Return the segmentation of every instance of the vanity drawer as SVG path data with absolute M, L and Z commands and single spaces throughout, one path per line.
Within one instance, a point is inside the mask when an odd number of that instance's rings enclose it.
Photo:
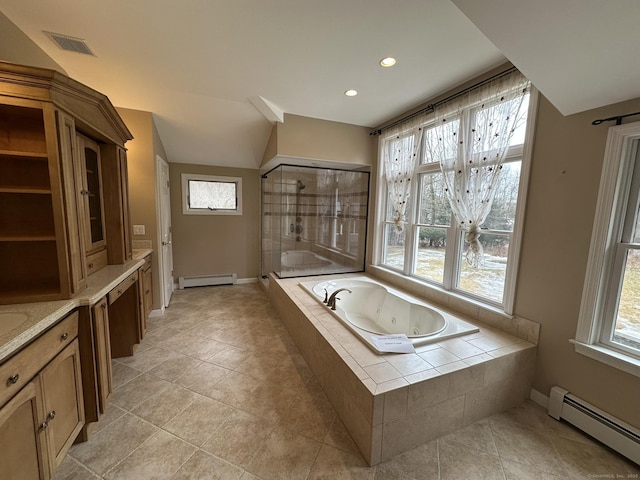
M 6 402 L 34 377 L 44 366 L 77 337 L 78 333 L 78 312 L 74 312 L 56 324 L 35 340 L 0 365 L 0 406 Z
M 138 279 L 138 271 L 135 271 L 119 284 L 109 292 L 108 297 L 108 301 L 109 305 L 113 304 L 128 288 L 135 284 Z
M 108 260 L 107 250 L 102 250 L 86 256 L 87 270 L 89 276 L 96 272 L 107 266 Z

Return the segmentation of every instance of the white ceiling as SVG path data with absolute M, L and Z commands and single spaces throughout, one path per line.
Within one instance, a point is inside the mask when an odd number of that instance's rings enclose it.
M 598 107 L 640 97 L 640 62 L 637 55 L 640 44 L 640 0 L 481 0 L 452 0 L 503 53 L 554 105 L 565 116 Z
M 0 10 L 74 78 L 108 95 L 114 105 L 152 112 L 170 162 L 258 168 L 272 126 L 252 103 L 259 96 L 285 113 L 374 127 L 424 101 L 506 61 L 505 55 L 565 114 L 640 95 L 640 63 L 611 50 L 609 46 L 636 48 L 640 30 L 632 24 L 640 18 L 639 1 L 617 0 L 612 11 L 603 0 L 452 0 L 290 0 L 56 0 L 0 0 Z M 42 31 L 49 31 L 85 39 L 97 57 L 61 51 Z M 382 69 L 377 62 L 386 55 L 396 56 L 399 64 L 390 69 Z M 351 99 L 342 93 L 351 87 L 360 93 Z M 454 4 L 458 5 L 484 31 L 484 35 Z M 635 40 L 629 47 L 625 38 Z

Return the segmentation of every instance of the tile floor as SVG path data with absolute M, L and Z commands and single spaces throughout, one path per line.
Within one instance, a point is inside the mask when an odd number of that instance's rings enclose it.
M 262 291 L 257 284 L 189 289 L 176 292 L 164 317 L 151 317 L 147 334 L 135 356 L 113 360 L 115 390 L 108 410 L 88 442 L 73 446 L 57 472 L 54 480 L 125 479 L 214 479 L 271 480 L 304 479 L 420 480 L 435 479 L 569 479 L 604 478 L 639 478 L 640 468 L 567 426 L 548 417 L 543 409 L 531 402 L 478 422 L 372 468 L 367 466 Z

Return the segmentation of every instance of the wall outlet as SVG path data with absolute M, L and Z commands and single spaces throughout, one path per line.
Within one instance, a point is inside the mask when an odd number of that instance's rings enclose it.
M 133 234 L 136 235 L 145 235 L 145 225 L 133 225 Z

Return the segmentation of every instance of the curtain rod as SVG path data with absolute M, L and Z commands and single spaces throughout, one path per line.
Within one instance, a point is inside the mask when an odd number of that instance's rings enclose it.
M 599 125 L 603 123 L 603 122 L 612 121 L 616 120 L 616 125 L 621 125 L 622 121 L 622 119 L 631 116 L 640 115 L 640 112 L 634 112 L 636 113 L 632 113 L 624 115 L 615 116 L 604 119 L 598 119 L 593 121 L 591 125 Z
M 517 70 L 516 66 L 508 68 L 508 69 L 490 77 L 462 90 L 443 99 L 427 106 L 392 123 L 383 127 L 370 132 L 370 135 L 375 136 L 380 135 L 383 131 L 398 125 L 417 116 L 434 110 L 438 106 L 485 85 L 490 82 L 513 72 Z

